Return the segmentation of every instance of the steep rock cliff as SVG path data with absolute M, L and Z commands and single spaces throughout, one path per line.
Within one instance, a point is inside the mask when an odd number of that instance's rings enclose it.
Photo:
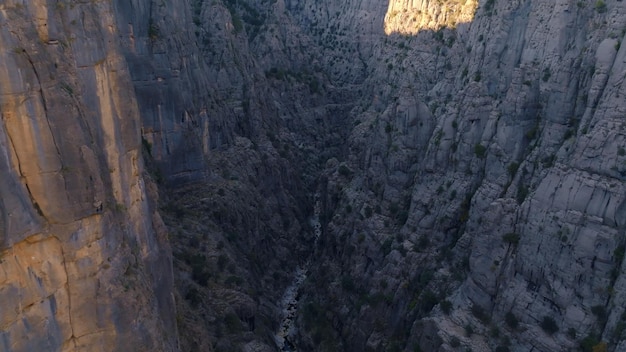
M 171 261 L 163 225 L 156 211 L 154 191 L 150 199 L 149 185 L 144 180 L 139 134 L 140 122 L 136 103 L 126 64 L 119 50 L 112 7 L 106 2 L 7 1 L 0 5 L 0 117 L 0 141 L 2 159 L 0 257 L 0 351 L 64 350 L 176 350 L 177 343 L 175 331 Z
M 439 16 L 435 13 L 469 13 L 470 9 L 448 11 L 450 5 L 391 3 L 388 12 L 376 12 L 378 4 L 358 3 L 322 25 L 332 28 L 335 22 L 367 34 L 369 19 L 361 25 L 350 24 L 355 12 L 370 12 L 381 22 L 371 59 L 364 66 L 371 68 L 364 80 L 367 94 L 352 114 L 356 125 L 349 141 L 351 153 L 348 164 L 334 164 L 327 170 L 330 219 L 320 253 L 322 266 L 309 286 L 321 288 L 311 299 L 301 323 L 312 333 L 302 338 L 304 344 L 377 349 L 419 346 L 426 350 L 447 349 L 459 343 L 480 351 L 498 347 L 519 350 L 564 350 L 603 340 L 619 350 L 623 325 L 619 291 L 623 253 L 621 214 L 623 210 L 621 125 L 623 68 L 624 7 L 621 2 L 584 3 L 527 1 L 511 2 L 488 1 L 478 4 L 474 18 Z M 353 36 L 346 36 L 346 45 L 363 45 Z M 431 20 L 402 16 L 398 14 L 414 12 Z M 318 12 L 297 13 L 304 21 Z M 342 51 L 330 50 L 329 62 Z M 321 3 L 318 7 L 331 8 L 333 4 Z M 511 325 L 501 324 L 508 315 Z
M 280 318 L 280 299 L 297 265 L 306 259 L 312 236 L 307 220 L 311 207 L 310 197 L 324 156 L 340 148 L 338 140 L 348 133 L 336 127 L 346 122 L 329 114 L 347 110 L 341 96 L 353 93 L 344 90 L 335 98 L 326 98 L 325 77 L 308 66 L 317 55 L 305 51 L 309 39 L 298 34 L 299 28 L 292 23 L 281 4 L 208 1 L 120 2 L 115 3 L 120 38 L 135 89 L 142 122 L 142 136 L 151 174 L 160 182 L 162 194 L 162 213 L 169 230 L 173 251 L 181 350 L 274 349 L 273 335 Z

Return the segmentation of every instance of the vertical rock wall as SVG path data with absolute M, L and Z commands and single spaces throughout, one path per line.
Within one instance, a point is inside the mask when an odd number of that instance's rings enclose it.
M 385 13 L 375 4 L 365 1 L 338 4 L 308 3 L 291 7 L 303 26 L 311 28 L 329 55 L 325 61 L 336 82 L 346 82 L 358 72 L 363 73 L 362 98 L 352 112 L 355 126 L 350 137 L 350 156 L 345 163 L 328 163 L 328 228 L 321 240 L 322 266 L 308 287 L 320 289 L 315 295 L 335 298 L 330 302 L 313 298 L 301 322 L 310 332 L 301 341 L 311 347 L 320 342 L 365 348 L 413 348 L 412 343 L 429 349 L 451 350 L 450 340 L 477 350 L 504 348 L 549 351 L 573 349 L 586 341 L 605 342 L 619 351 L 624 324 L 618 288 L 622 286 L 624 177 L 623 102 L 624 5 L 621 1 L 575 2 L 568 1 L 390 2 Z M 519 321 L 515 328 L 503 323 L 509 312 Z M 543 322 L 553 320 L 560 330 L 553 332 Z M 371 54 L 368 58 L 353 53 L 363 53 L 366 46 Z M 320 324 L 311 319 L 324 311 Z M 407 335 L 409 344 L 396 343 Z M 499 327 L 498 337 L 489 334 Z M 373 32 L 371 23 L 381 24 Z M 445 313 L 438 305 L 445 301 Z
M 176 350 L 176 343 L 172 291 L 171 263 L 162 223 L 148 194 L 144 179 L 140 140 L 140 121 L 126 62 L 120 52 L 114 13 L 109 2 L 4 1 L 0 8 L 0 87 L 1 222 L 0 235 L 0 351 L 67 350 Z

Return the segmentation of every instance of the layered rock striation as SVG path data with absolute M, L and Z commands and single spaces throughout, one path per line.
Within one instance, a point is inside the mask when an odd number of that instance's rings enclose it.
M 39 1 L 8 1 L 0 5 L 0 71 L 0 146 L 2 158 L 0 257 L 0 351 L 65 350 L 176 350 L 177 342 L 172 293 L 173 285 L 171 261 L 162 221 L 156 212 L 155 193 L 144 179 L 140 139 L 140 118 L 126 63 L 119 49 L 113 10 L 108 2 L 83 3 Z
M 321 269 L 317 277 L 320 297 L 330 290 L 333 302 L 313 299 L 301 322 L 313 332 L 302 343 L 353 346 L 368 349 L 421 347 L 426 350 L 447 350 L 456 345 L 465 345 L 476 350 L 501 349 L 555 351 L 605 343 L 619 350 L 621 335 L 621 305 L 618 300 L 623 256 L 621 213 L 624 200 L 620 158 L 623 154 L 620 124 L 623 48 L 619 45 L 624 35 L 623 6 L 619 1 L 593 4 L 531 1 L 507 2 L 487 1 L 478 5 L 473 20 L 433 15 L 425 31 L 412 21 L 379 13 L 379 17 L 398 35 L 382 36 L 366 66 L 372 68 L 363 84 L 373 88 L 352 115 L 356 125 L 350 137 L 351 154 L 346 164 L 336 163 L 327 168 L 330 218 Z M 410 13 L 414 4 L 394 3 L 388 7 L 397 13 Z M 435 4 L 425 4 L 420 9 L 425 16 Z M 405 20 L 407 32 L 414 36 L 400 35 Z

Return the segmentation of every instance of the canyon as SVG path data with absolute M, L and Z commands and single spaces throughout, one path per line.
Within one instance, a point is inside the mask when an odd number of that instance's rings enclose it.
M 387 2 L 357 0 L 5 0 L 0 11 L 0 351 L 577 351 L 621 351 L 626 349 L 626 278 L 624 271 L 626 208 L 626 47 L 626 3 L 621 1 L 525 0 L 391 0 Z

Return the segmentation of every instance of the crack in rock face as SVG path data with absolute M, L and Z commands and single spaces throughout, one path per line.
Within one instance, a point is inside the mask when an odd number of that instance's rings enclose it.
M 282 319 L 277 333 L 275 336 L 276 344 L 281 351 L 297 351 L 293 341 L 297 333 L 296 319 L 298 311 L 298 305 L 300 297 L 299 291 L 307 276 L 308 268 L 311 264 L 314 258 L 308 258 L 306 262 L 302 267 L 298 267 L 295 272 L 293 282 L 287 287 L 279 305 L 282 309 Z M 317 243 L 322 233 L 322 226 L 320 221 L 321 205 L 319 190 L 314 197 L 315 205 L 313 215 L 310 220 L 310 225 L 314 232 L 314 248 Z

